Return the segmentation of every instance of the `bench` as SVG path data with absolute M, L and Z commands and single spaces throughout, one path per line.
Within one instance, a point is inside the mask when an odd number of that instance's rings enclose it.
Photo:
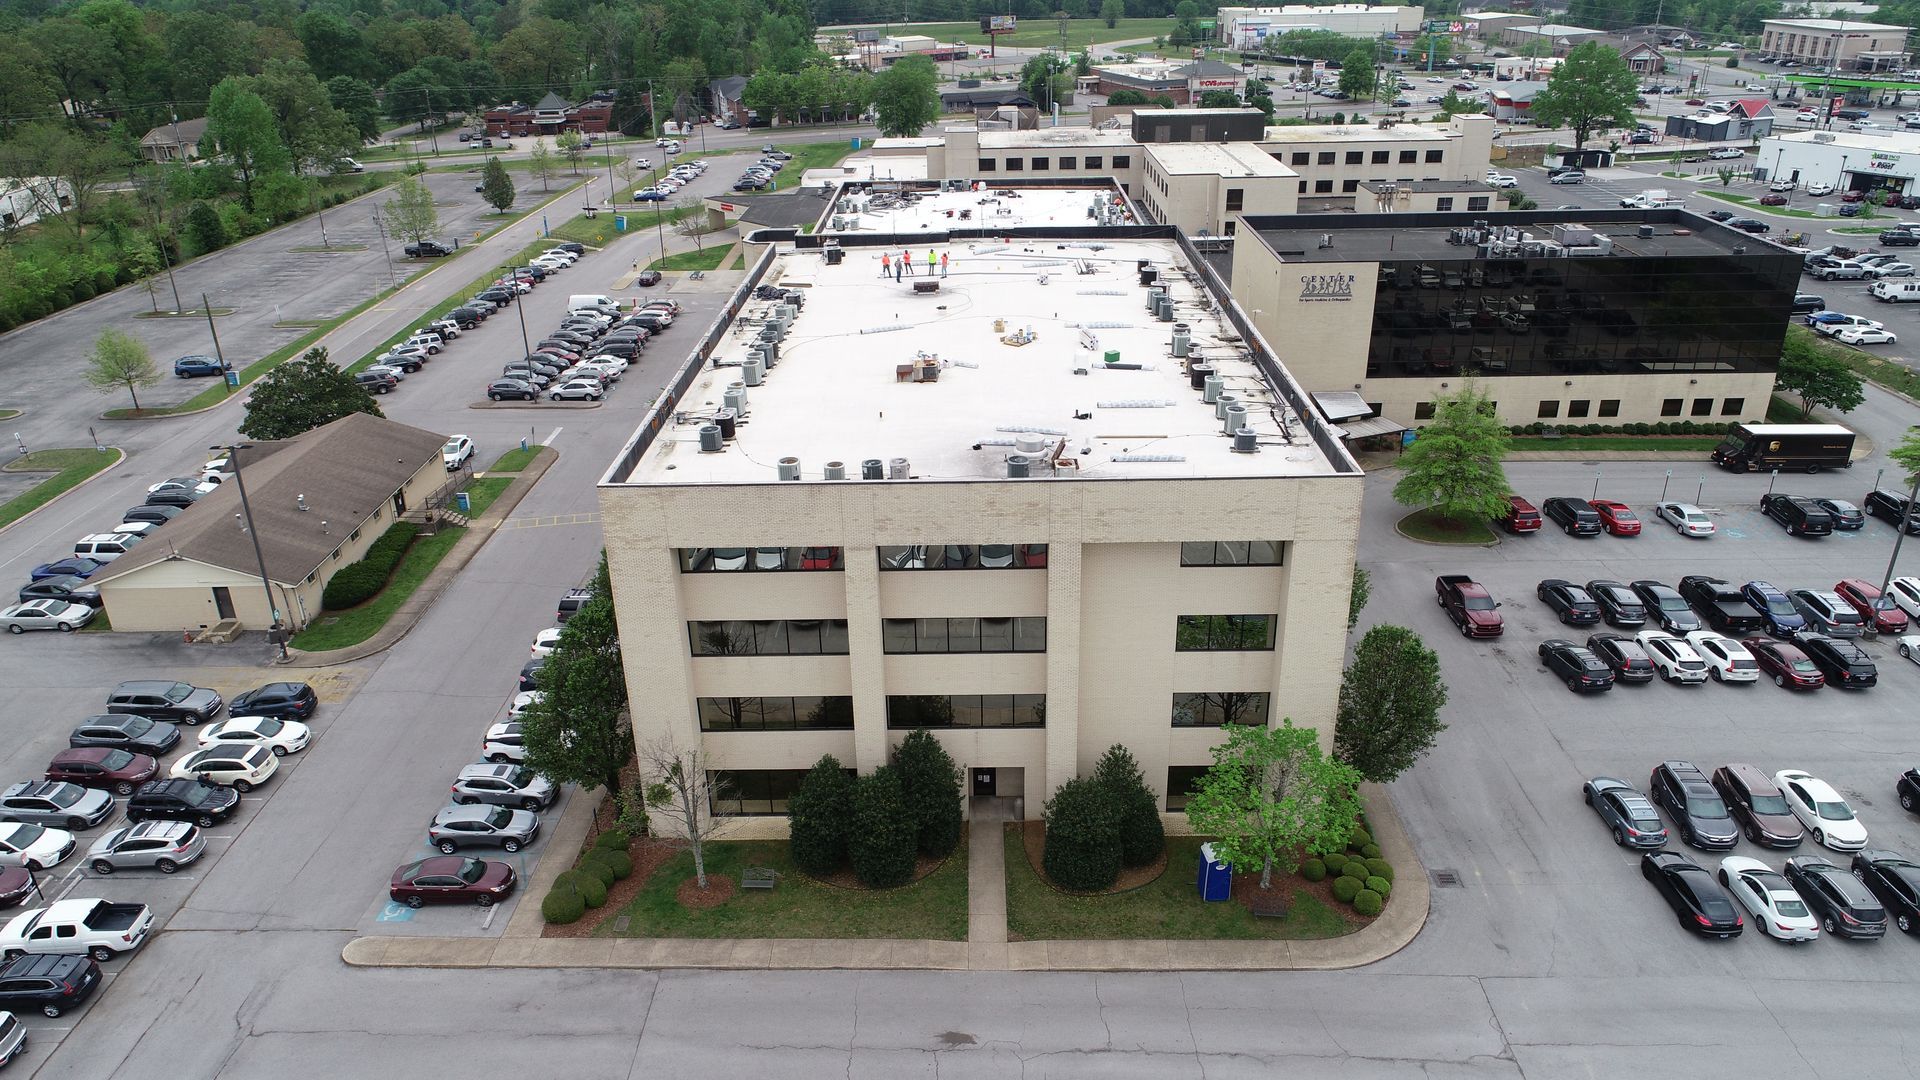
M 741 888 L 749 890 L 757 889 L 774 890 L 780 875 L 771 868 L 763 867 L 752 867 L 744 870 L 741 876 Z

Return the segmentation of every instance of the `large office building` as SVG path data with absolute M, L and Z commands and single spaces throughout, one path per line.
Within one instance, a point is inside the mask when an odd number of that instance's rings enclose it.
M 739 836 L 783 834 L 787 795 L 823 753 L 865 773 L 881 765 L 910 728 L 931 728 L 964 770 L 969 795 L 1014 800 L 1026 817 L 1039 817 L 1047 796 L 1117 742 L 1130 748 L 1169 810 L 1179 810 L 1226 722 L 1266 723 L 1289 717 L 1330 739 L 1345 642 L 1340 616 L 1349 602 L 1362 474 L 1259 332 L 1184 236 L 1172 228 L 1006 225 L 947 219 L 931 230 L 922 217 L 877 218 L 839 236 L 804 236 L 763 256 L 600 483 L 600 502 L 622 643 L 649 663 L 628 666 L 636 740 L 670 739 L 728 778 L 731 792 L 712 806 Z M 879 260 L 911 245 L 913 274 Z M 1078 202 L 1117 196 L 1088 188 Z
M 1913 31 L 1907 27 L 1844 19 L 1771 19 L 1764 21 L 1760 54 L 1778 59 L 1790 59 L 1811 69 L 1843 71 L 1883 71 L 1904 69 L 1909 61 L 1908 37 Z
M 1756 153 L 1756 175 L 1763 171 L 1768 178 L 1789 179 L 1802 186 L 1815 183 L 1828 183 L 1840 192 L 1883 190 L 1903 194 L 1920 191 L 1920 132 L 1884 130 L 1867 132 L 1829 131 L 1797 131 L 1772 134 L 1762 140 Z
M 1266 7 L 1222 7 L 1216 11 L 1216 32 L 1221 43 L 1241 50 L 1259 50 L 1269 37 L 1277 37 L 1294 30 L 1324 30 L 1359 38 L 1377 38 L 1383 35 L 1415 34 L 1423 28 L 1424 8 L 1420 6 L 1377 6 L 1365 4 L 1332 4 L 1328 5 L 1293 5 Z
M 1402 424 L 1417 424 L 1433 416 L 1433 399 L 1473 377 L 1490 395 L 1507 425 L 1751 420 L 1764 417 L 1802 261 L 1791 251 L 1682 210 L 1509 211 L 1466 222 L 1457 214 L 1355 214 L 1243 219 L 1232 253 L 1232 292 L 1268 340 L 1280 343 L 1280 359 L 1311 392 L 1357 393 L 1374 411 Z

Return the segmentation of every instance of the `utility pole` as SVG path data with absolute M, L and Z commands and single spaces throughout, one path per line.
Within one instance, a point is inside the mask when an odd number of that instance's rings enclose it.
M 389 271 L 390 283 L 394 288 L 398 288 L 397 277 L 391 256 L 390 247 L 377 204 L 373 209 L 372 216 L 381 240 Z
M 258 534 L 252 518 L 242 470 L 240 450 L 254 448 L 249 442 L 214 446 L 209 449 L 226 451 L 233 470 L 242 505 L 242 517 L 253 547 L 271 619 L 270 638 L 278 646 L 282 662 L 289 658 L 280 613 L 275 602 Z
M 232 388 L 226 376 L 227 368 L 218 338 L 211 307 L 207 296 L 203 291 L 202 296 L 202 309 L 206 317 L 216 354 L 216 358 L 221 366 L 221 385 L 229 396 Z
M 1904 539 L 1916 516 L 1915 500 L 1920 497 L 1920 473 L 1917 473 L 1913 484 L 1908 494 L 1906 509 L 1896 533 L 1896 538 L 1883 579 L 1880 585 L 1880 593 L 1882 597 L 1886 595 Z

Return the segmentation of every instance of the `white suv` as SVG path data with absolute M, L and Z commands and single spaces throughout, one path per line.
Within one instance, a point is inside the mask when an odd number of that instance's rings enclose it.
M 1708 678 L 1707 664 L 1687 642 L 1663 631 L 1647 630 L 1636 635 L 1636 639 L 1647 652 L 1661 678 L 1665 681 L 1684 684 L 1704 684 Z

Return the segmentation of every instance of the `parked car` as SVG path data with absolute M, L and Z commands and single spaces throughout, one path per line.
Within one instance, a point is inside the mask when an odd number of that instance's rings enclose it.
M 1739 830 L 1725 802 L 1704 773 L 1690 762 L 1681 759 L 1660 762 L 1652 771 L 1649 790 L 1653 802 L 1666 810 L 1677 825 L 1682 839 L 1691 846 L 1705 850 L 1728 850 L 1735 846 L 1739 838 Z
M 476 903 L 481 906 L 490 906 L 511 894 L 517 883 L 517 876 L 512 866 L 504 862 L 453 856 L 437 856 L 403 865 L 395 870 L 390 881 L 389 896 L 393 900 L 418 909 L 428 903 Z
M 264 747 L 221 744 L 197 751 L 182 758 L 172 765 L 169 776 L 175 779 L 198 779 L 228 787 L 243 794 L 269 779 L 277 770 L 278 758 Z
M 1864 512 L 1898 527 L 1904 527 L 1908 533 L 1920 533 L 1920 513 L 1910 513 L 1907 497 L 1902 493 L 1877 489 L 1867 493 L 1863 501 Z
M 37 565 L 29 573 L 30 579 L 35 581 L 57 577 L 71 577 L 86 580 L 107 564 L 89 558 L 71 557 L 50 563 Z
M 1764 847 L 1788 849 L 1797 848 L 1805 838 L 1805 830 L 1793 814 L 1784 796 L 1773 780 L 1754 765 L 1743 763 L 1731 763 L 1716 770 L 1711 781 L 1749 841 Z
M 229 716 L 266 716 L 304 720 L 310 718 L 317 710 L 317 695 L 311 686 L 304 682 L 274 682 L 237 695 L 228 705 Z
M 1600 633 L 1589 636 L 1586 643 L 1589 650 L 1612 670 L 1617 681 L 1632 683 L 1651 682 L 1656 675 L 1653 663 L 1643 647 L 1629 637 L 1611 633 Z
M 1551 639 L 1538 646 L 1538 654 L 1550 673 L 1564 682 L 1575 693 L 1602 692 L 1610 690 L 1615 680 L 1613 672 L 1607 663 L 1585 648 L 1563 639 Z
M 444 257 L 452 254 L 453 249 L 431 240 L 423 240 L 416 243 L 407 244 L 403 250 L 406 256 L 416 258 Z
M 97 962 L 89 956 L 76 952 L 21 955 L 0 964 L 0 1005 L 9 1011 L 1 1028 L 19 1028 L 11 1012 L 36 1011 L 49 1018 L 56 1018 L 84 1003 L 101 985 L 103 977 Z M 24 1048 L 24 1034 L 18 1031 L 7 1031 L 20 1036 L 17 1041 Z
M 1887 593 L 1899 608 L 1908 615 L 1910 620 L 1920 619 L 1920 577 L 1902 576 L 1890 579 L 1888 586 Z
M 177 721 L 192 726 L 218 717 L 225 704 L 218 692 L 184 683 L 161 680 L 134 680 L 120 683 L 107 697 L 107 712 L 131 713 L 151 719 Z
M 82 747 L 63 750 L 56 754 L 45 771 L 45 777 L 50 781 L 62 781 L 86 787 L 108 790 L 121 795 L 131 795 L 138 786 L 154 778 L 159 765 L 154 757 L 117 748 L 101 747 Z
M 311 729 L 304 723 L 269 715 L 237 716 L 201 729 L 197 742 L 203 748 L 215 746 L 232 747 L 262 746 L 276 756 L 283 756 L 303 750 L 311 740 Z
M 1721 861 L 1718 879 L 1732 897 L 1753 919 L 1756 926 L 1767 936 L 1790 943 L 1818 940 L 1819 922 L 1787 879 L 1759 860 L 1743 856 L 1728 856 Z
M 1816 843 L 1835 850 L 1852 852 L 1864 849 L 1868 840 L 1867 831 L 1845 799 L 1827 783 L 1801 770 L 1787 769 L 1774 774 L 1773 780 L 1786 799 L 1789 809 Z
M 1846 870 L 1818 856 L 1789 857 L 1785 865 L 1785 876 L 1820 921 L 1821 929 L 1827 934 L 1856 939 L 1876 939 L 1884 937 L 1886 929 L 1886 909 L 1866 886 Z
M 392 373 L 363 370 L 354 374 L 353 378 L 356 384 L 369 393 L 383 395 L 398 387 L 398 380 Z
M 1707 665 L 1710 677 L 1721 683 L 1756 683 L 1760 674 L 1759 664 L 1750 651 L 1737 639 L 1710 630 L 1700 630 L 1685 635 L 1685 639 Z
M 1838 638 L 1856 638 L 1865 634 L 1866 622 L 1859 611 L 1834 592 L 1800 589 L 1789 592 L 1790 599 L 1807 624 L 1807 632 Z
M 159 820 L 140 822 L 112 830 L 94 842 L 88 853 L 86 862 L 96 874 L 109 875 L 120 869 L 156 869 L 165 874 L 171 874 L 197 860 L 205 852 L 205 835 L 195 826 L 184 821 Z
M 201 355 L 188 355 L 176 359 L 173 366 L 173 372 L 177 377 L 186 378 L 209 376 L 222 376 L 233 368 L 217 358 Z
M 536 839 L 540 821 L 534 813 L 500 806 L 455 804 L 444 808 L 437 813 L 428 830 L 428 843 L 448 856 L 469 846 L 495 846 L 511 854 Z
M 1773 680 L 1777 686 L 1794 689 L 1816 689 L 1825 685 L 1825 675 L 1806 653 L 1795 645 L 1770 638 L 1747 637 L 1743 643 L 1758 663 L 1762 672 Z
M 1760 512 L 1780 523 L 1789 535 L 1802 536 L 1822 536 L 1832 534 L 1834 519 L 1807 497 L 1775 492 L 1763 495 L 1760 504 Z
M 1561 622 L 1568 625 L 1587 625 L 1601 621 L 1601 612 L 1598 603 L 1581 587 L 1565 580 L 1554 578 L 1541 581 L 1536 588 L 1536 597 L 1554 611 Z
M 1897 344 L 1898 338 L 1894 333 L 1881 328 L 1861 327 L 1852 327 L 1838 330 L 1833 336 L 1834 340 L 1856 347 L 1877 344 Z
M 1814 499 L 1814 504 L 1833 517 L 1834 527 L 1837 531 L 1856 531 L 1864 527 L 1865 515 L 1861 509 L 1848 501 L 1823 497 Z
M 1870 688 L 1877 683 L 1877 669 L 1868 655 L 1850 639 L 1833 637 L 1811 632 L 1803 632 L 1796 636 L 1794 644 L 1823 672 L 1828 685 L 1852 689 Z
M 142 716 L 120 713 L 111 713 L 89 717 L 73 729 L 69 736 L 69 746 L 74 748 L 95 747 L 121 749 L 156 757 L 163 756 L 179 743 L 179 730 L 171 724 L 157 721 Z
M 1656 673 L 1663 681 L 1684 685 L 1704 684 L 1709 677 L 1706 664 L 1685 640 L 1660 630 L 1642 630 L 1636 636 L 1636 640 L 1647 652 L 1654 665 Z
M 568 380 L 550 390 L 548 396 L 550 400 L 576 400 L 599 401 L 604 395 L 604 388 L 596 381 L 576 378 Z
M 483 763 L 465 767 L 459 773 L 451 789 L 454 803 L 462 804 L 487 803 L 531 810 L 543 809 L 557 797 L 558 789 L 545 778 L 520 765 Z
M 483 759 L 491 763 L 521 763 L 525 757 L 524 732 L 522 724 L 516 718 L 490 725 L 483 738 L 481 753 Z M 510 712 L 510 716 L 518 715 Z
M 1660 582 L 1646 579 L 1632 581 L 1631 587 L 1645 605 L 1650 621 L 1672 635 L 1680 635 L 1704 628 L 1703 624 L 1693 612 L 1684 598 L 1672 588 Z
M 635 280 L 635 285 L 642 287 L 651 287 L 660 283 L 662 276 L 660 272 L 655 270 L 642 270 Z
M 112 812 L 114 804 L 111 796 L 105 792 L 86 788 L 71 783 L 42 780 L 13 784 L 0 791 L 0 822 L 19 822 L 57 827 L 70 832 L 79 832 L 99 824 Z
M 496 380 L 489 384 L 486 390 L 487 398 L 496 402 L 511 399 L 527 401 L 535 401 L 538 397 L 538 389 L 530 382 L 524 379 L 508 377 Z
M 1855 854 L 1851 862 L 1851 872 L 1872 894 L 1889 914 L 1894 925 L 1904 934 L 1920 933 L 1920 865 L 1894 851 L 1878 849 L 1867 849 Z
M 1767 631 L 1777 637 L 1785 638 L 1807 628 L 1807 621 L 1784 591 L 1764 580 L 1753 580 L 1742 586 L 1741 594 L 1758 613 Z
M 1617 536 L 1635 536 L 1640 533 L 1642 524 L 1638 517 L 1626 504 L 1614 500 L 1596 499 L 1589 502 L 1590 507 L 1599 515 L 1603 530 Z
M 1586 500 L 1570 497 L 1553 497 L 1545 500 L 1541 505 L 1542 512 L 1560 526 L 1570 536 L 1589 536 L 1598 535 L 1602 529 L 1600 517 Z
M 1606 776 L 1595 776 L 1583 785 L 1583 798 L 1587 805 L 1593 808 L 1612 834 L 1616 845 L 1645 849 L 1657 849 L 1667 844 L 1668 832 L 1651 802 L 1641 793 L 1622 780 Z
M 23 603 L 41 599 L 54 599 L 98 608 L 102 602 L 98 589 L 87 584 L 85 579 L 68 576 L 58 576 L 32 581 L 21 587 L 18 593 L 18 600 Z
M 16 822 L 0 824 L 0 864 L 9 867 L 23 867 L 36 872 L 44 871 L 62 862 L 75 850 L 77 843 L 72 831 L 32 823 Z
M 1609 625 L 1624 628 L 1634 628 L 1644 625 L 1648 616 L 1642 599 L 1624 583 L 1609 579 L 1595 579 L 1586 583 L 1585 590 L 1598 606 L 1603 620 Z
M 1760 614 L 1746 599 L 1741 590 L 1725 580 L 1705 575 L 1689 575 L 1681 579 L 1678 590 L 1710 627 L 1724 634 L 1739 635 L 1758 631 L 1764 625 Z
M 233 789 L 194 779 L 163 779 L 149 782 L 136 791 L 126 804 L 127 821 L 173 820 L 191 822 L 205 830 L 230 819 L 240 805 L 240 794 Z
M 1718 886 L 1708 871 L 1680 855 L 1664 851 L 1649 851 L 1641 857 L 1642 876 L 1651 883 L 1672 908 L 1683 928 L 1703 936 L 1724 940 L 1740 936 L 1745 922 L 1730 898 Z
M 1881 593 L 1878 587 L 1863 579 L 1849 578 L 1836 583 L 1833 593 L 1853 608 L 1863 621 L 1877 634 L 1899 635 L 1906 633 L 1910 625 L 1908 616 L 1897 604 L 1891 595 Z
M 10 633 L 19 634 L 31 630 L 54 630 L 69 632 L 84 626 L 98 613 L 98 607 L 56 599 L 37 599 L 0 609 L 0 625 Z

